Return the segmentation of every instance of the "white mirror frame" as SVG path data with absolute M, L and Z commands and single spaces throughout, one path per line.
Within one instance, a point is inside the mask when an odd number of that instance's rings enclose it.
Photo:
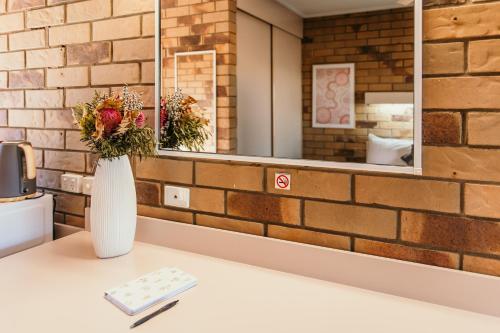
M 250 156 L 231 155 L 210 153 L 184 152 L 180 151 L 170 151 L 158 149 L 158 155 L 165 156 L 195 159 L 202 159 L 256 163 L 291 166 L 321 168 L 360 171 L 391 173 L 422 175 L 422 39 L 422 13 L 423 11 L 422 0 L 415 0 L 414 3 L 414 166 L 392 166 L 345 162 L 336 162 L 313 160 Z M 160 0 L 155 0 L 155 118 L 155 130 L 157 140 L 160 134 L 159 121 L 162 73 L 161 44 L 161 28 L 160 23 L 161 19 Z

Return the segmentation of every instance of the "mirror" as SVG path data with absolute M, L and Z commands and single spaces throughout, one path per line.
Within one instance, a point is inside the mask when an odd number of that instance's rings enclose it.
M 321 161 L 361 163 L 371 165 L 413 167 L 415 151 L 420 152 L 419 118 L 417 114 L 420 103 L 415 103 L 415 90 L 414 3 L 410 0 L 247 0 L 211 1 L 192 4 L 179 0 L 160 1 L 161 107 L 159 116 L 160 130 L 160 147 L 164 150 Z

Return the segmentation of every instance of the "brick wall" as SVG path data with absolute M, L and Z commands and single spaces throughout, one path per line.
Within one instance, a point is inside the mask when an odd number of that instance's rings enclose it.
M 500 78 L 499 48 L 500 36 L 497 21 L 500 11 L 500 1 L 476 4 L 463 0 L 429 1 L 424 15 L 425 31 L 424 60 L 425 64 L 424 95 L 424 177 L 359 173 L 254 164 L 245 164 L 170 158 L 149 159 L 136 167 L 139 211 L 143 215 L 318 245 L 493 275 L 500 275 L 500 142 L 498 133 L 500 126 L 500 103 L 497 97 Z M 85 198 L 58 191 L 58 174 L 63 170 L 81 171 L 86 167 L 85 152 L 68 147 L 67 133 L 72 133 L 64 104 L 73 90 L 86 88 L 53 88 L 2 89 L 2 103 L 0 115 L 0 137 L 24 137 L 27 131 L 40 129 L 49 133 L 60 131 L 64 145 L 46 139 L 37 153 L 42 185 L 59 193 L 58 211 L 67 214 L 62 222 L 79 225 Z M 192 209 L 175 209 L 162 206 L 161 187 L 164 183 L 191 187 Z M 45 77 L 51 67 L 73 68 L 66 64 L 70 44 L 49 52 L 64 52 L 63 62 L 54 56 L 43 58 L 27 56 L 28 63 L 38 63 Z M 8 49 L 0 55 L 0 78 L 27 65 L 11 52 L 30 53 L 26 50 L 16 51 Z M 144 65 L 152 62 L 147 58 L 102 65 L 73 65 L 104 69 L 90 74 L 90 80 L 97 73 L 113 73 L 114 65 L 140 67 L 140 77 L 144 77 Z M 272 183 L 275 170 L 286 170 L 292 174 L 292 191 L 284 193 L 276 191 Z M 17 11 L 0 16 L 0 48 L 14 30 L 30 30 L 22 25 L 14 26 L 10 17 Z M 133 12 L 124 17 L 137 17 L 148 23 L 150 15 L 128 4 Z M 106 89 L 115 84 L 101 83 L 115 76 L 108 75 L 91 85 Z M 99 57 L 104 62 L 115 56 L 115 43 L 111 42 L 112 55 Z M 12 123 L 10 115 L 17 112 L 23 115 Z M 114 8 L 121 8 L 122 1 L 115 1 Z M 40 128 L 49 124 L 56 129 Z M 10 28 L 5 28 L 4 22 L 11 22 Z M 102 53 L 88 52 L 87 57 Z M 92 10 L 97 22 L 98 11 Z M 134 54 L 142 49 L 131 48 Z M 114 34 L 125 29 L 114 29 Z M 54 94 L 49 100 L 45 94 Z M 130 1 L 135 5 L 144 2 Z
M 500 9 L 500 1 L 478 4 L 464 0 L 427 1 L 424 16 L 425 41 L 424 46 L 424 173 L 423 177 L 361 173 L 280 166 L 166 158 L 145 161 L 136 166 L 139 185 L 147 189 L 140 197 L 139 212 L 143 215 L 247 233 L 439 266 L 500 276 L 500 135 L 500 101 L 496 98 L 500 85 L 500 65 L 499 59 L 500 31 L 496 24 Z M 187 210 L 162 206 L 161 185 L 172 184 L 191 187 L 192 208 Z M 275 171 L 286 171 L 292 174 L 292 190 L 288 192 L 275 190 L 273 183 Z
M 174 80 L 174 55 L 178 52 L 216 50 L 217 82 L 217 138 L 213 138 L 216 142 L 218 153 L 235 154 L 237 145 L 236 138 L 236 81 L 235 77 L 236 71 L 236 1 L 231 0 L 215 1 L 189 0 L 161 0 L 162 14 L 162 52 L 163 66 L 162 70 L 164 81 L 162 94 L 167 95 L 175 87 Z M 183 89 L 187 95 L 190 91 Z
M 36 149 L 38 171 L 37 178 L 39 186 L 58 194 L 56 221 L 80 227 L 84 225 L 83 217 L 86 200 L 84 196 L 60 192 L 60 175 L 65 172 L 92 173 L 93 159 L 79 139 L 79 133 L 72 124 L 71 107 L 77 103 L 87 101 L 93 94 L 94 90 L 107 91 L 118 89 L 125 83 L 143 93 L 150 122 L 154 120 L 154 0 L 100 0 L 82 1 L 40 0 L 0 0 L 0 140 L 13 139 L 28 139 Z
M 369 133 L 384 137 L 399 138 L 413 138 L 413 109 L 407 107 L 365 106 L 365 92 L 402 92 L 413 91 L 413 8 L 406 8 L 364 13 L 306 19 L 304 23 L 304 34 L 306 41 L 303 45 L 303 86 L 304 106 L 303 110 L 304 158 L 331 161 L 365 162 L 367 137 Z M 329 63 L 355 63 L 356 101 L 356 129 L 336 129 L 312 128 L 312 65 Z

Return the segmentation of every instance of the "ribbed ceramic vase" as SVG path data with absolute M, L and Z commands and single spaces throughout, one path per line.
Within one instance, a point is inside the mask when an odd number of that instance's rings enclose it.
M 132 170 L 128 156 L 125 155 L 111 160 L 104 159 L 100 159 L 96 169 L 92 192 L 91 205 L 91 234 L 96 255 L 100 258 L 109 258 L 124 255 L 131 251 L 135 235 L 137 210 L 135 185 Z

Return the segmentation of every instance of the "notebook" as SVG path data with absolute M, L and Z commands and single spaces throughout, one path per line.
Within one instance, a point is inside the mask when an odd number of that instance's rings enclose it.
M 167 267 L 156 271 L 149 273 L 122 285 L 111 289 L 105 292 L 105 298 L 129 315 L 134 315 L 152 306 L 157 303 L 177 295 L 197 285 L 197 279 L 185 272 L 175 267 Z

